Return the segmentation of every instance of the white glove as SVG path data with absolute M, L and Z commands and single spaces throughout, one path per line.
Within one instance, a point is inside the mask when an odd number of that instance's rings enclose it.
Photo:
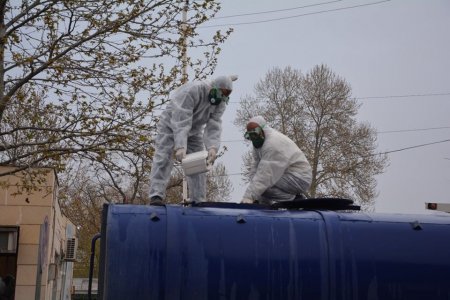
M 181 148 L 177 150 L 176 149 L 175 156 L 177 160 L 177 161 L 181 162 L 186 156 L 186 150 L 185 148 Z
M 217 152 L 216 148 L 210 148 L 208 151 L 207 163 L 208 165 L 212 165 L 214 162 L 216 158 Z
M 246 204 L 253 204 L 254 201 L 252 199 L 244 198 L 241 200 L 241 203 Z

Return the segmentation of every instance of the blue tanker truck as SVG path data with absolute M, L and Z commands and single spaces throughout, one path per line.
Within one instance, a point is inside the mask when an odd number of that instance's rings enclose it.
M 229 299 L 270 299 L 275 300 L 298 299 L 358 299 L 450 299 L 450 216 L 365 213 L 358 210 L 351 200 L 322 198 L 288 202 L 271 206 L 229 203 L 204 203 L 193 205 L 142 206 L 138 205 L 104 205 L 100 242 L 99 280 L 98 299 L 161 299 L 176 300 Z

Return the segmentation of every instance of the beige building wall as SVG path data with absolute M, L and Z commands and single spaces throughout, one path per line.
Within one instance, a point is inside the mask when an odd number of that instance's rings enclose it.
M 69 274 L 65 274 L 67 269 L 67 262 L 63 261 L 66 242 L 67 227 L 73 225 L 61 212 L 56 196 L 58 185 L 55 173 L 50 169 L 37 169 L 42 177 L 37 190 L 23 191 L 25 187 L 20 176 L 12 175 L 0 178 L 0 226 L 19 226 L 19 232 L 17 266 L 15 296 L 15 300 L 26 300 L 35 299 L 36 285 L 40 278 L 40 299 L 62 299 L 61 289 L 63 285 L 60 281 Z M 0 171 L 10 170 L 13 168 L 0 166 Z M 41 237 L 41 226 L 46 229 Z

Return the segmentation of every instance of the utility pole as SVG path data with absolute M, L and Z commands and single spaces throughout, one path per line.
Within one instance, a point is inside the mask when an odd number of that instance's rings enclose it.
M 182 21 L 181 28 L 183 37 L 182 42 L 182 81 L 181 79 L 182 84 L 186 83 L 188 78 L 187 71 L 187 63 L 188 65 L 187 56 L 187 23 L 186 25 L 187 19 L 187 13 L 189 4 L 189 0 L 186 0 L 184 8 L 182 14 Z M 182 193 L 183 198 L 183 202 L 186 203 L 188 200 L 187 183 L 185 175 L 183 171 Z
M 187 63 L 188 65 L 187 56 L 187 41 L 188 25 L 186 24 L 187 20 L 187 13 L 189 4 L 189 0 L 186 0 L 184 8 L 182 14 L 182 21 L 181 28 L 183 37 L 182 42 L 182 82 L 183 84 L 187 82 L 188 77 L 187 72 Z

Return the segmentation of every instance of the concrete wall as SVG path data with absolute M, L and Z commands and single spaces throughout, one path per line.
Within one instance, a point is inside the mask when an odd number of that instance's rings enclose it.
M 35 169 L 41 173 L 41 178 L 37 190 L 23 191 L 26 187 L 23 183 L 21 177 L 16 175 L 0 177 L 0 226 L 19 226 L 19 234 L 15 300 L 26 300 L 35 299 L 36 283 L 40 281 L 40 299 L 71 299 L 62 295 L 62 289 L 65 285 L 64 281 L 72 278 L 72 274 L 66 274 L 68 262 L 63 261 L 67 232 L 74 231 L 66 229 L 74 225 L 62 214 L 56 197 L 57 187 L 57 178 L 52 169 Z M 0 167 L 0 172 L 13 169 L 8 167 Z M 48 277 L 50 271 L 51 278 Z

